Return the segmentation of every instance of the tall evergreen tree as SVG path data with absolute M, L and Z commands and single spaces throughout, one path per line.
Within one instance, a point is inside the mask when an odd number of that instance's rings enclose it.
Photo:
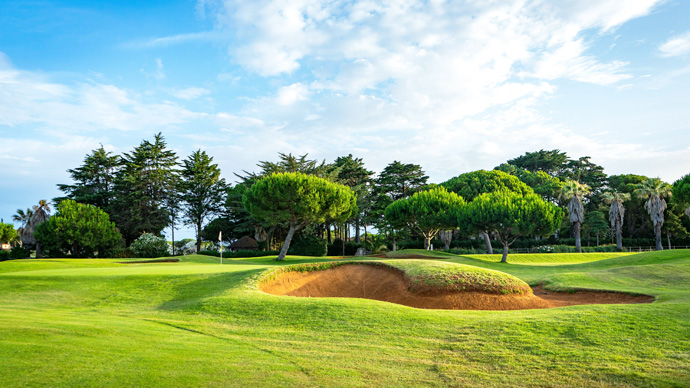
M 225 199 L 225 190 L 226 184 L 224 179 L 220 178 L 220 170 L 217 164 L 212 164 L 213 158 L 208 156 L 205 151 L 197 150 L 184 160 L 181 172 L 181 181 L 179 186 L 185 223 L 196 226 L 197 251 L 201 250 L 201 238 L 203 225 L 212 216 L 221 212 Z
M 357 202 L 358 212 L 354 215 L 355 233 L 355 242 L 360 243 L 360 224 L 363 216 L 370 206 L 369 193 L 371 189 L 372 177 L 374 172 L 366 169 L 361 158 L 355 158 L 350 154 L 345 157 L 338 157 L 332 165 L 330 165 L 329 172 L 335 172 L 335 176 L 336 182 L 351 188 L 351 189 L 357 196 Z
M 383 170 L 374 181 L 369 200 L 371 205 L 366 216 L 366 221 L 372 224 L 380 231 L 385 231 L 393 234 L 396 228 L 388 223 L 385 217 L 385 208 L 395 201 L 400 199 L 409 197 L 424 187 L 427 183 L 428 178 L 420 166 L 415 164 L 404 164 L 398 161 L 394 161 L 384 168 Z
M 408 197 L 415 193 L 419 189 L 427 184 L 428 177 L 419 165 L 411 164 L 404 164 L 395 160 L 383 169 L 376 180 L 376 193 L 388 195 L 393 201 Z
M 569 160 L 567 154 L 557 149 L 555 150 L 547 151 L 542 149 L 542 150 L 535 152 L 528 152 L 521 156 L 508 160 L 507 163 L 532 172 L 542 171 L 554 177 L 560 176 L 564 171 Z
M 58 188 L 66 194 L 66 196 L 54 199 L 55 204 L 64 199 L 72 199 L 77 202 L 96 206 L 106 211 L 109 211 L 110 203 L 114 193 L 114 183 L 115 177 L 122 164 L 121 157 L 105 150 L 101 144 L 101 147 L 92 151 L 92 153 L 86 156 L 82 165 L 74 169 L 67 170 L 74 182 L 73 184 L 57 184 Z
M 147 232 L 159 235 L 170 222 L 170 216 L 169 211 L 166 207 L 166 201 L 175 191 L 177 157 L 174 151 L 168 149 L 162 133 L 158 133 L 152 142 L 145 140 L 130 153 L 122 154 L 123 165 L 116 177 L 115 184 L 115 196 L 110 215 L 128 244 L 142 234 Z
M 678 204 L 684 207 L 684 213 L 690 218 L 690 174 L 687 174 L 680 179 L 674 182 L 673 187 L 673 196 Z

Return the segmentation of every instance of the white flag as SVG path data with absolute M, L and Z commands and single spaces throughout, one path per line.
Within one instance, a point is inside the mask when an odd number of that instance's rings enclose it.
M 222 231 L 219 232 L 219 238 L 218 236 L 219 242 L 222 242 Z

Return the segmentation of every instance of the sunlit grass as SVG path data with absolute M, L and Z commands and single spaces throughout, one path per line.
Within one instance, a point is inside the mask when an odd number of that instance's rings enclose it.
M 221 268 L 218 257 L 186 256 L 178 263 L 118 264 L 118 260 L 31 260 L 0 262 L 0 378 L 3 387 L 36 386 L 66 387 L 81 386 L 434 386 L 530 387 L 539 386 L 636 387 L 640 386 L 683 387 L 690 381 L 690 251 L 666 251 L 605 258 L 577 264 L 570 260 L 546 266 L 539 262 L 502 264 L 469 257 L 442 254 L 438 263 L 458 263 L 502 271 L 533 284 L 543 282 L 553 288 L 592 288 L 646 293 L 658 298 L 653 304 L 575 306 L 543 310 L 499 311 L 461 311 L 423 310 L 367 299 L 283 297 L 265 294 L 252 285 L 261 274 L 274 266 L 335 260 L 331 258 L 288 257 L 285 263 L 274 262 L 272 257 L 226 260 Z M 399 265 L 415 266 L 416 260 L 401 259 Z

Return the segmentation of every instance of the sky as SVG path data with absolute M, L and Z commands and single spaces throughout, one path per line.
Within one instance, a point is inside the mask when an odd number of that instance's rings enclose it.
M 160 132 L 182 160 L 197 149 L 205 150 L 220 167 L 225 180 L 235 182 L 234 172 L 256 171 L 258 161 L 277 161 L 279 151 L 329 161 L 349 154 L 361 158 L 369 169 L 378 172 L 394 160 L 421 165 L 435 184 L 468 171 L 491 168 L 527 152 L 558 149 L 575 158 L 589 156 L 609 174 L 640 174 L 672 182 L 690 172 L 690 0 L 620 0 L 368 1 L 313 0 L 83 1 L 28 1 L 0 0 L 0 217 L 7 222 L 17 210 L 60 195 L 56 185 L 71 182 L 67 169 L 79 167 L 87 154 L 101 145 L 115 154 L 126 152 Z M 181 231 L 175 236 L 192 237 L 192 231 Z

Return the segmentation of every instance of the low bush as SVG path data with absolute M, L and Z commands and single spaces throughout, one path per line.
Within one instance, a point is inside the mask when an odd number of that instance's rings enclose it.
M 10 258 L 13 259 L 19 259 L 30 258 L 31 254 L 31 251 L 25 248 L 18 246 L 14 246 L 10 251 Z
M 452 248 L 449 250 L 445 252 L 448 252 L 454 254 L 486 254 L 486 249 L 480 248 L 472 249 L 474 248 Z
M 317 257 L 324 256 L 328 253 L 326 240 L 315 236 L 307 235 L 293 240 L 288 251 L 288 255 L 312 256 Z
M 145 233 L 138 238 L 131 244 L 130 249 L 135 255 L 135 257 L 142 258 L 155 258 L 169 255 L 169 245 L 165 238 L 158 237 L 150 233 Z
M 344 247 L 344 254 L 343 251 L 343 240 L 337 238 L 333 240 L 333 243 L 328 245 L 328 256 L 354 256 L 358 248 L 364 247 L 364 243 L 358 243 L 351 241 L 345 242 Z
M 4 250 L 0 251 L 0 261 L 3 261 L 13 259 L 21 259 L 30 258 L 31 252 L 30 250 L 24 248 L 19 246 L 15 246 L 10 250 Z
M 246 258 L 268 256 L 275 256 L 279 254 L 279 251 L 265 251 L 243 250 L 239 250 L 235 252 L 229 251 L 223 251 L 223 258 Z M 202 250 L 197 254 L 219 257 L 220 255 L 219 251 L 207 250 Z
M 119 259 L 128 258 L 135 258 L 137 257 L 133 251 L 129 248 L 119 248 L 121 249 L 116 249 L 112 254 L 111 258 L 121 258 Z

